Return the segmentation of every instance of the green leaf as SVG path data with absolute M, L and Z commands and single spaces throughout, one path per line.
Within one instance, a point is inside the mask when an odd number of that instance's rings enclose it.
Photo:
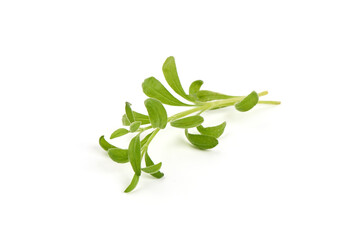
M 140 176 L 141 172 L 141 157 L 140 140 L 140 136 L 138 135 L 136 135 L 130 142 L 128 150 L 128 157 L 135 174 Z
M 259 101 L 259 97 L 257 93 L 254 91 L 252 92 L 242 100 L 239 103 L 235 104 L 235 108 L 239 111 L 244 112 L 248 111 L 254 107 L 258 102 Z
M 130 122 L 127 117 L 125 113 L 122 117 L 122 122 L 124 126 L 130 126 Z
M 126 102 L 125 109 L 126 115 L 130 123 L 134 122 L 135 120 L 134 121 L 134 116 L 133 112 L 131 108 L 131 104 L 128 102 Z
M 159 100 L 153 98 L 149 98 L 144 102 L 149 116 L 150 122 L 153 128 L 159 128 L 163 129 L 166 127 L 167 123 L 167 113 L 164 107 Z
M 214 148 L 218 143 L 218 141 L 215 137 L 204 135 L 192 134 L 188 133 L 188 129 L 186 129 L 185 132 L 185 134 L 190 143 L 191 143 L 198 148 L 203 150 L 208 149 Z
M 154 163 L 151 159 L 147 152 L 146 151 L 145 160 L 146 166 L 149 167 L 154 165 Z M 164 175 L 165 174 L 159 171 L 150 175 L 154 176 L 152 177 L 158 178 L 162 178 Z
M 157 172 L 150 175 L 152 175 L 152 176 L 159 179 L 163 177 L 164 175 L 164 173 L 160 171 Z
M 189 95 L 194 99 L 192 100 L 196 100 L 197 98 L 196 93 L 197 95 L 197 93 L 200 89 L 203 84 L 203 81 L 201 80 L 197 80 L 193 82 L 192 83 L 189 88 Z
M 170 122 L 171 126 L 179 128 L 191 128 L 199 126 L 204 121 L 203 117 L 199 116 L 189 116 L 191 117 L 187 117 Z
M 136 121 L 140 121 L 141 123 L 141 125 L 148 124 L 150 123 L 149 117 L 146 115 L 139 113 L 135 111 L 133 111 L 134 119 Z M 124 126 L 130 126 L 130 122 L 127 117 L 125 113 L 122 118 L 122 122 Z
M 168 105 L 179 106 L 192 106 L 190 105 L 182 102 L 176 98 L 162 85 L 160 81 L 153 77 L 152 77 L 145 79 L 142 85 L 143 91 L 148 97 L 157 99 L 163 103 Z
M 101 136 L 99 140 L 99 143 L 102 148 L 106 151 L 107 151 L 111 148 L 117 148 L 116 146 L 112 145 L 105 140 L 104 136 Z
M 151 135 L 152 135 L 153 131 L 152 132 L 148 134 L 142 139 L 140 143 L 141 147 L 145 144 Z
M 220 137 L 223 133 L 226 126 L 226 122 L 223 122 L 222 124 L 215 126 L 211 127 L 207 127 L 205 128 L 201 125 L 197 127 L 197 129 L 201 134 L 211 136 L 216 138 Z
M 196 94 L 198 100 L 202 102 L 212 101 L 215 100 L 228 99 L 234 97 L 234 96 L 227 95 L 211 91 L 205 90 L 199 90 Z
M 177 71 L 174 57 L 171 56 L 167 58 L 162 67 L 163 73 L 167 82 L 172 89 L 178 94 L 184 98 L 191 101 L 191 98 L 187 95 L 183 89 L 179 79 Z
M 130 132 L 126 129 L 124 128 L 120 128 L 116 130 L 111 134 L 110 139 L 113 139 L 127 134 L 128 133 Z
M 159 171 L 162 165 L 161 161 L 160 163 L 156 164 L 157 165 L 152 165 L 145 168 L 142 168 L 142 171 L 146 173 L 153 174 Z
M 137 185 L 139 181 L 139 177 L 140 178 L 138 175 L 134 174 L 134 175 L 131 182 L 127 188 L 126 188 L 124 192 L 127 193 L 132 191 Z
M 132 123 L 131 122 L 130 128 L 130 132 L 134 132 L 138 130 L 141 124 L 141 122 L 140 121 L 136 121 Z
M 140 121 L 141 123 L 141 125 L 148 124 L 150 123 L 149 117 L 147 115 L 139 113 L 135 111 L 133 111 L 135 121 Z
M 128 154 L 128 150 L 126 149 L 114 148 L 112 148 L 108 150 L 108 154 L 110 158 L 114 161 L 118 163 L 125 163 L 129 162 Z

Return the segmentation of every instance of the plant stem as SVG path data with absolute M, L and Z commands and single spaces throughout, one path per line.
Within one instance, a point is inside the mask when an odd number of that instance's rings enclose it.
M 239 97 L 235 97 L 227 99 L 214 101 L 207 102 L 204 104 L 182 112 L 175 114 L 172 116 L 168 118 L 168 122 L 174 121 L 174 120 L 182 118 L 193 113 L 199 112 L 201 113 L 205 111 L 213 109 L 222 108 L 234 105 L 236 103 L 241 101 L 246 96 L 237 96 Z M 156 128 L 142 148 L 141 156 L 143 157 L 150 143 L 155 136 L 160 130 L 159 128 Z M 270 104 L 277 105 L 281 103 L 282 102 L 276 101 L 260 101 L 257 103 L 264 104 Z M 259 96 L 264 96 L 268 94 L 267 90 L 262 92 L 258 93 Z M 145 128 L 143 128 L 141 132 L 152 128 L 153 127 L 149 126 Z
M 263 104 L 267 104 L 278 105 L 282 103 L 279 101 L 260 101 L 258 103 Z
M 151 124 L 150 126 L 144 127 L 145 128 L 140 128 L 136 131 L 141 133 L 152 128 Z
M 145 154 L 150 143 L 155 136 L 160 130 L 160 128 L 156 128 L 150 136 L 149 138 L 143 146 L 141 150 L 141 158 L 143 158 L 144 154 Z
M 265 91 L 258 93 L 258 96 L 264 96 L 268 94 L 268 91 Z

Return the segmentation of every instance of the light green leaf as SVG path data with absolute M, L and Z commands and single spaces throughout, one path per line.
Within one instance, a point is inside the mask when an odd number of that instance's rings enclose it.
M 139 177 L 140 178 L 138 175 L 134 174 L 134 175 L 131 182 L 127 188 L 126 188 L 124 192 L 127 193 L 132 191 L 137 185 L 139 181 Z
M 140 176 L 141 172 L 141 157 L 140 140 L 140 136 L 138 135 L 136 135 L 130 142 L 128 149 L 128 157 L 135 174 Z
M 172 89 L 178 94 L 184 98 L 191 101 L 191 98 L 187 95 L 183 89 L 179 79 L 177 71 L 174 57 L 171 56 L 167 58 L 162 67 L 163 73 L 167 82 Z
M 154 165 L 154 163 L 151 159 L 147 152 L 146 151 L 145 160 L 146 166 L 149 167 Z M 152 177 L 158 178 L 162 178 L 164 175 L 165 174 L 159 171 L 150 175 L 154 176 Z
M 128 150 L 126 149 L 114 148 L 112 148 L 108 150 L 108 154 L 110 158 L 114 161 L 118 163 L 125 163 L 129 162 L 128 154 Z
M 134 121 L 134 116 L 133 112 L 131 108 L 131 104 L 128 102 L 126 102 L 125 109 L 126 115 L 130 123 L 134 122 L 135 120 Z
M 228 99 L 234 97 L 234 96 L 227 95 L 211 91 L 205 90 L 199 90 L 196 94 L 198 100 L 202 102 L 212 101 L 215 100 Z
M 211 127 L 207 127 L 205 128 L 201 125 L 197 127 L 197 129 L 201 134 L 211 136 L 216 138 L 220 137 L 223 133 L 226 126 L 226 122 L 223 122 L 222 124 L 215 126 Z
M 201 80 L 197 80 L 193 82 L 192 83 L 189 88 L 189 94 L 191 97 L 196 99 L 197 97 L 196 95 L 197 93 L 200 89 L 203 84 L 203 81 Z
M 203 150 L 208 149 L 214 148 L 218 143 L 218 141 L 215 137 L 204 135 L 192 134 L 188 133 L 188 131 L 186 128 L 185 133 L 185 134 L 190 143 L 191 143 L 198 148 Z
M 141 123 L 141 125 L 148 124 L 150 123 L 149 117 L 147 115 L 139 113 L 135 111 L 133 111 L 135 121 L 140 121 Z
M 104 136 L 101 136 L 99 140 L 99 143 L 102 148 L 106 151 L 107 151 L 111 148 L 117 148 L 116 146 L 112 145 L 105 140 Z
M 142 168 L 142 171 L 146 173 L 153 174 L 159 171 L 162 165 L 161 161 L 160 163 L 156 164 L 157 165 L 152 165 L 145 168 Z
M 130 126 L 130 122 L 127 117 L 125 113 L 122 117 L 122 122 L 124 126 Z
M 140 121 L 141 123 L 141 125 L 148 124 L 150 123 L 149 117 L 146 115 L 139 113 L 135 111 L 133 111 L 134 119 L 136 121 Z M 122 118 L 122 122 L 124 126 L 130 126 L 130 122 L 127 117 L 125 113 Z
M 168 105 L 179 106 L 192 106 L 190 105 L 182 102 L 176 98 L 162 85 L 160 81 L 153 77 L 152 77 L 145 79 L 142 85 L 143 91 L 147 96 L 153 98 L 157 99 L 163 103 Z
M 134 132 L 138 130 L 141 124 L 141 122 L 140 121 L 136 121 L 132 123 L 131 122 L 130 128 L 130 132 Z
M 199 116 L 189 116 L 191 117 L 187 117 L 170 122 L 171 126 L 179 128 L 191 128 L 199 126 L 204 121 L 203 117 Z
M 242 100 L 239 103 L 235 104 L 235 108 L 239 111 L 244 112 L 248 111 L 254 107 L 258 102 L 259 101 L 259 97 L 257 93 L 254 91 L 252 92 Z
M 163 129 L 166 127 L 167 123 L 167 113 L 164 107 L 159 100 L 153 98 L 149 98 L 144 102 L 149 116 L 150 122 L 153 128 L 159 128 Z
M 113 139 L 127 134 L 128 133 L 130 132 L 126 129 L 124 128 L 120 128 L 116 130 L 111 134 L 110 139 Z

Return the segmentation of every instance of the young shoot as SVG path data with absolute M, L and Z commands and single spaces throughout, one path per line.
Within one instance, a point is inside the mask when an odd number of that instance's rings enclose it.
M 165 79 L 168 84 L 182 99 L 180 100 L 170 93 L 160 81 L 153 77 L 146 78 L 141 86 L 147 98 L 144 103 L 148 114 L 143 114 L 132 110 L 130 102 L 125 103 L 125 112 L 122 118 L 122 122 L 124 126 L 116 130 L 111 134 L 110 139 L 117 138 L 128 134 L 132 134 L 132 138 L 128 145 L 128 149 L 122 149 L 110 144 L 102 135 L 99 140 L 100 145 L 114 162 L 123 164 L 130 163 L 134 173 L 132 180 L 124 192 L 130 192 L 135 189 L 140 179 L 142 173 L 151 175 L 156 178 L 161 178 L 165 175 L 160 171 L 162 164 L 161 162 L 155 164 L 149 156 L 149 145 L 159 131 L 169 126 L 183 130 L 187 140 L 198 149 L 204 150 L 213 148 L 218 145 L 218 139 L 223 133 L 226 126 L 226 121 L 216 126 L 203 126 L 204 118 L 200 115 L 207 111 L 233 106 L 235 110 L 242 112 L 246 112 L 250 110 L 258 104 L 266 104 L 279 105 L 280 101 L 262 101 L 258 99 L 267 94 L 267 91 L 261 92 L 252 92 L 245 96 L 233 96 L 207 90 L 200 90 L 203 84 L 203 80 L 195 80 L 190 86 L 187 94 L 180 83 L 174 57 L 170 56 L 166 60 L 162 68 Z M 164 104 L 166 105 L 187 107 L 188 109 L 180 112 L 172 116 L 168 116 Z M 195 131 L 199 133 L 192 133 Z

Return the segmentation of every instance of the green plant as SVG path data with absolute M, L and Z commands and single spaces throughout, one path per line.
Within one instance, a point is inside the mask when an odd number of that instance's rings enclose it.
M 148 153 L 149 145 L 158 132 L 169 124 L 173 127 L 184 129 L 186 137 L 191 144 L 202 150 L 214 148 L 218 143 L 218 139 L 222 134 L 226 126 L 226 121 L 216 126 L 206 127 L 202 125 L 204 118 L 200 115 L 206 111 L 232 106 L 237 110 L 241 112 L 246 112 L 253 108 L 257 103 L 266 104 L 281 104 L 277 101 L 260 101 L 259 97 L 266 95 L 267 91 L 257 93 L 254 91 L 246 96 L 232 96 L 206 90 L 199 90 L 204 82 L 200 80 L 195 81 L 190 85 L 188 95 L 184 90 L 180 82 L 177 72 L 174 57 L 168 57 L 163 65 L 162 69 L 166 80 L 170 87 L 179 95 L 190 103 L 184 103 L 173 96 L 156 78 L 152 77 L 145 79 L 142 85 L 143 91 L 149 98 L 144 101 L 148 114 L 142 114 L 132 110 L 130 103 L 126 102 L 125 107 L 125 113 L 122 118 L 122 122 L 124 126 L 128 126 L 128 129 L 124 128 L 120 128 L 111 133 L 110 140 L 127 134 L 134 133 L 135 135 L 129 143 L 128 149 L 122 149 L 110 144 L 102 135 L 99 140 L 100 145 L 108 154 L 111 159 L 118 163 L 130 163 L 134 172 L 133 178 L 130 184 L 125 190 L 125 192 L 131 192 L 137 185 L 142 172 L 149 174 L 156 178 L 162 178 L 164 175 L 160 170 L 162 163 L 154 164 Z M 163 104 L 190 107 L 190 109 L 180 112 L 172 116 L 168 117 Z M 199 134 L 188 133 L 190 128 L 196 128 Z M 147 131 L 151 132 L 141 139 L 140 136 Z M 143 158 L 145 159 L 145 167 L 140 166 Z

